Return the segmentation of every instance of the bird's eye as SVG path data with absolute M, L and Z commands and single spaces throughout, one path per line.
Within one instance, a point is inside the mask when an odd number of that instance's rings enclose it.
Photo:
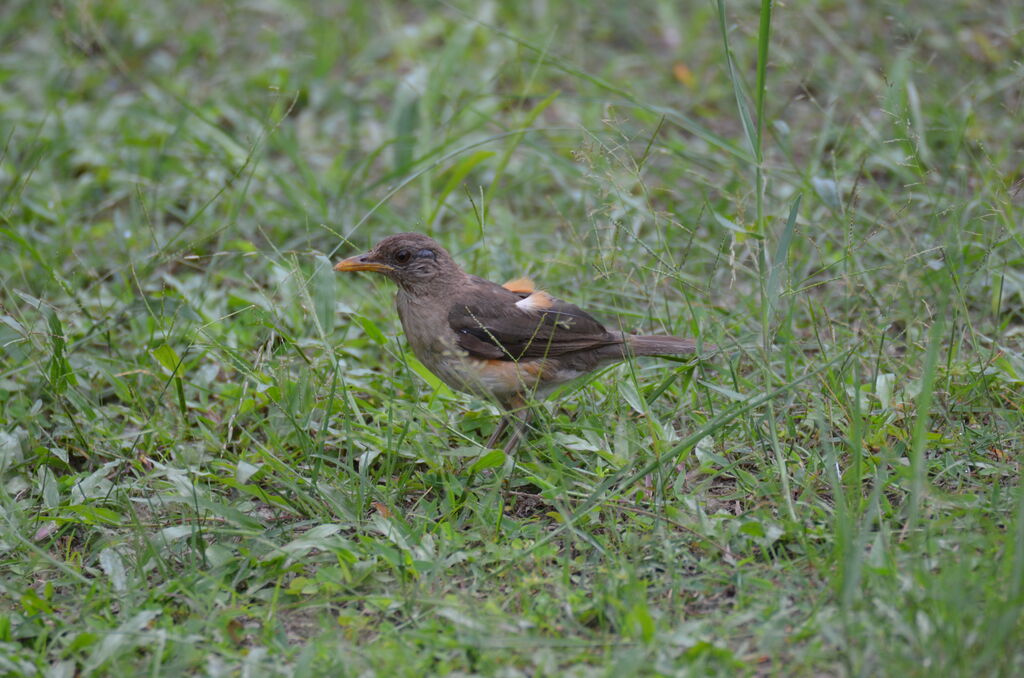
M 410 251 L 406 250 L 401 250 L 395 254 L 395 261 L 400 264 L 406 263 L 410 260 L 411 256 Z

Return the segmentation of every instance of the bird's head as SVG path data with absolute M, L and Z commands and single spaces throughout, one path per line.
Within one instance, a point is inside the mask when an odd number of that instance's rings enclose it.
M 435 288 L 443 288 L 446 282 L 464 275 L 445 249 L 434 240 L 424 235 L 415 233 L 403 233 L 387 237 L 379 242 L 370 252 L 348 258 L 335 265 L 334 271 L 370 271 L 383 274 L 407 291 L 418 295 Z

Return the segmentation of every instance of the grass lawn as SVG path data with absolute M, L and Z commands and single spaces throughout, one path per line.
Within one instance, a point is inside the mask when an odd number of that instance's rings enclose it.
M 0 676 L 307 676 L 1024 676 L 1024 239 L 1024 7 L 1014 2 L 640 2 L 477 2 L 8 0 L 0 8 Z M 700 364 L 646 358 L 610 368 L 539 404 L 530 436 L 513 459 L 483 447 L 499 416 L 494 404 L 450 391 L 411 357 L 393 307 L 394 288 L 379 276 L 334 274 L 330 265 L 391 233 L 413 230 L 437 237 L 469 271 L 499 282 L 525 275 L 619 330 L 697 337 L 726 351 Z

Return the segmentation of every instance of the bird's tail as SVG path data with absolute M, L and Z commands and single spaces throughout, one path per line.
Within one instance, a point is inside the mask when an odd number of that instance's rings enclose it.
M 626 335 L 624 339 L 630 353 L 636 356 L 683 355 L 696 353 L 698 349 L 697 342 L 692 339 L 670 336 L 648 336 Z M 702 344 L 700 348 L 703 353 L 713 352 L 716 348 L 710 344 Z
M 621 341 L 611 345 L 604 346 L 594 352 L 594 356 L 602 363 L 609 361 L 616 361 L 639 356 L 663 356 L 696 354 L 698 350 L 697 342 L 692 339 L 670 336 L 662 336 L 650 335 L 643 336 L 626 334 L 621 336 Z M 718 350 L 715 345 L 708 343 L 702 343 L 699 348 L 701 357 L 706 357 Z

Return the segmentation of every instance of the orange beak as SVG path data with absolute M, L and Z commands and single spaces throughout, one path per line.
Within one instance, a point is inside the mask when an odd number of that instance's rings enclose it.
M 385 272 L 394 269 L 389 265 L 372 260 L 369 254 L 361 254 L 343 260 L 337 263 L 334 267 L 334 271 L 345 272 L 360 271 Z

